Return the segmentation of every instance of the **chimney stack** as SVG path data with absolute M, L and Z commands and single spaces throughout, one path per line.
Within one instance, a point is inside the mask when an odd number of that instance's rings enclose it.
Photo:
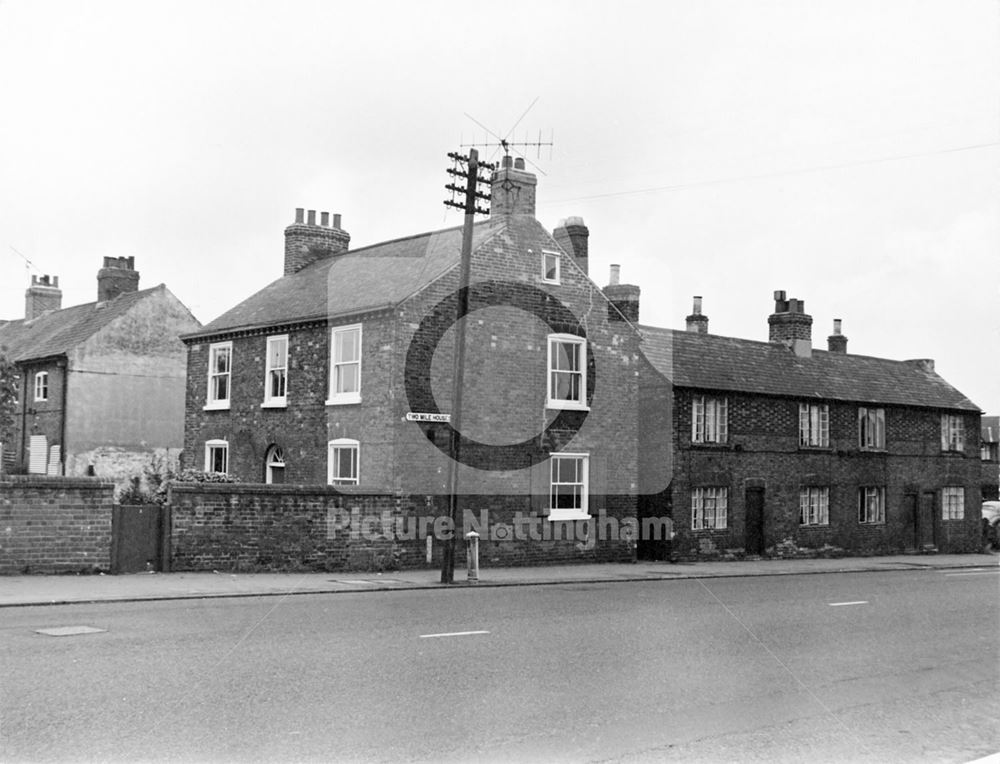
M 584 274 L 588 274 L 589 243 L 589 230 L 581 217 L 569 217 L 561 222 L 553 232 L 553 237 L 556 241 L 567 253 L 571 255 Z
M 58 277 L 46 275 L 39 277 L 33 275 L 31 285 L 25 292 L 25 320 L 31 320 L 49 312 L 61 310 L 62 293 L 58 286 Z
M 693 307 L 692 314 L 686 317 L 686 331 L 696 333 L 708 333 L 708 325 L 709 321 L 708 317 L 702 314 L 702 296 L 693 296 Z
M 804 306 L 804 301 L 796 299 L 786 299 L 786 291 L 774 291 L 775 312 L 769 316 L 769 342 L 784 344 L 793 349 L 796 354 L 801 357 L 811 357 L 811 331 L 812 317 L 805 313 Z
M 624 284 L 619 283 L 620 279 L 620 266 L 616 264 L 611 266 L 609 285 L 604 288 L 603 292 L 610 303 L 608 307 L 608 321 L 619 321 L 623 318 L 634 324 L 639 324 L 639 309 L 640 287 L 636 285 Z
M 304 208 L 296 208 L 295 221 L 285 229 L 284 275 L 293 274 L 322 258 L 348 252 L 350 235 L 341 228 L 341 214 L 332 214 L 332 225 L 330 212 L 321 212 L 317 224 L 315 210 L 308 210 L 308 215 Z
M 525 170 L 523 159 L 519 158 L 515 161 L 508 155 L 503 157 L 501 167 L 493 173 L 491 185 L 490 216 L 494 218 L 507 215 L 535 215 L 535 205 L 537 177 Z
M 832 353 L 837 353 L 846 354 L 847 350 L 847 344 L 848 338 L 841 333 L 841 329 L 842 323 L 841 319 L 834 319 L 833 326 L 833 334 L 828 337 L 828 350 Z
M 98 272 L 97 276 L 98 286 L 97 302 L 106 302 L 112 300 L 121 294 L 138 291 L 140 276 L 139 272 L 134 269 L 134 257 L 104 257 L 103 266 Z

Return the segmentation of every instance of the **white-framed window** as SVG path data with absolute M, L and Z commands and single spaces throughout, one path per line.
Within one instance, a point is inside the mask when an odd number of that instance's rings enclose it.
M 283 484 L 285 481 L 285 460 L 283 448 L 275 444 L 268 449 L 265 459 L 265 482 L 268 484 Z
M 265 382 L 264 407 L 285 407 L 287 400 L 288 335 L 280 335 L 267 338 L 266 347 Z
M 870 486 L 860 488 L 858 494 L 858 522 L 862 524 L 885 524 L 885 488 Z
M 548 283 L 559 284 L 561 277 L 561 258 L 560 253 L 552 251 L 543 251 L 541 256 L 542 260 L 541 264 L 542 270 L 542 281 Z
M 950 414 L 941 414 L 941 447 L 942 451 L 950 451 L 963 452 L 965 439 L 964 430 L 964 421 L 962 415 Z
M 48 400 L 49 384 L 48 380 L 49 376 L 48 372 L 41 371 L 34 374 L 34 402 L 42 402 Z
M 328 483 L 334 485 L 357 485 L 359 481 L 359 457 L 360 445 L 358 440 L 342 439 L 329 440 L 328 447 Z
M 205 409 L 226 409 L 230 408 L 232 364 L 232 342 L 213 343 L 209 347 L 208 372 L 208 387 Z
M 885 450 L 885 408 L 879 408 L 859 407 L 858 414 L 859 447 L 864 450 Z
M 548 337 L 548 386 L 546 407 L 556 409 L 587 409 L 586 380 L 586 339 L 575 335 L 555 334 Z
M 829 525 L 829 487 L 801 487 L 800 492 L 800 525 Z
M 692 399 L 692 443 L 726 443 L 728 439 L 728 402 L 726 397 L 696 396 Z
M 331 330 L 331 363 L 330 392 L 327 404 L 340 404 L 357 403 L 361 401 L 361 378 L 362 326 L 358 325 L 338 327 Z
M 824 448 L 829 447 L 829 408 L 827 404 L 799 403 L 799 447 L 819 447 Z
M 549 521 L 584 519 L 589 518 L 588 497 L 589 475 L 589 455 L 577 453 L 560 453 L 551 455 L 550 464 Z
M 228 474 L 228 454 L 229 446 L 228 441 L 220 439 L 206 440 L 205 447 L 205 472 L 214 473 Z
M 692 530 L 698 530 L 711 529 L 715 530 L 727 528 L 728 510 L 728 487 L 704 487 L 692 489 L 691 498 L 691 512 Z
M 963 520 L 965 512 L 965 498 L 964 487 L 958 486 L 942 487 L 942 520 Z

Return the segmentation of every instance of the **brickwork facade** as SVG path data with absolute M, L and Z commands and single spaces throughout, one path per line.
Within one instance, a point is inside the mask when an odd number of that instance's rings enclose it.
M 821 447 L 800 446 L 799 406 L 807 400 L 680 389 L 673 394 L 672 453 L 674 467 L 671 491 L 675 533 L 674 552 L 681 557 L 752 554 L 759 551 L 772 555 L 817 553 L 885 554 L 932 548 L 949 553 L 977 551 L 979 541 L 977 415 L 962 412 L 966 441 L 962 450 L 941 451 L 941 411 L 885 405 L 885 448 L 868 450 L 859 447 L 859 405 L 833 401 L 827 402 L 829 418 L 829 442 Z M 696 443 L 692 441 L 693 400 L 705 397 L 726 400 L 729 431 L 723 443 Z M 727 494 L 724 529 L 699 528 L 692 518 L 700 492 L 722 488 Z M 860 517 L 859 491 L 866 488 L 881 489 L 884 515 L 869 522 Z M 803 491 L 825 493 L 827 517 L 802 520 Z M 961 508 L 946 510 L 945 490 L 961 488 Z M 762 500 L 762 514 L 756 522 L 748 504 Z M 751 548 L 759 535 L 759 549 Z
M 111 565 L 112 516 L 114 488 L 112 484 L 85 478 L 50 478 L 37 476 L 5 476 L 0 482 L 0 526 L 6 530 L 0 538 L 0 574 L 85 572 L 108 571 Z

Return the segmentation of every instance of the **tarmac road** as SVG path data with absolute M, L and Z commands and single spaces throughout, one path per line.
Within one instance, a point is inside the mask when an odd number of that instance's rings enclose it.
M 1000 751 L 1000 569 L 968 569 L 557 585 L 539 587 L 473 588 L 6 608 L 2 611 L 3 691 L 0 701 L 0 757 L 5 761 L 38 760 L 303 761 L 968 761 Z M 37 634 L 36 629 L 85 625 L 105 631 L 60 637 Z

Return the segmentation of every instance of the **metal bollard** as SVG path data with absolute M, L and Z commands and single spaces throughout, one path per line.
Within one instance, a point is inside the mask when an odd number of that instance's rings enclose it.
M 465 536 L 467 547 L 468 579 L 468 583 L 478 583 L 479 577 L 479 544 L 480 534 L 474 531 L 470 531 Z

